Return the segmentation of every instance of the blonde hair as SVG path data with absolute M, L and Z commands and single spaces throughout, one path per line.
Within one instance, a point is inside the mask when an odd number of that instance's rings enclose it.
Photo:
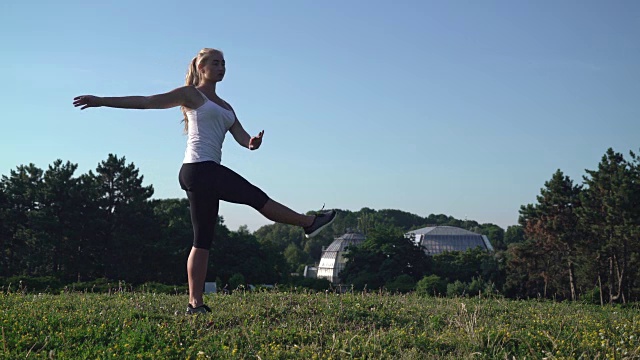
M 192 60 L 188 68 L 185 80 L 185 86 L 199 86 L 201 79 L 201 75 L 198 66 L 202 62 L 207 60 L 211 55 L 216 53 L 223 54 L 221 50 L 216 49 L 212 48 L 202 48 L 198 53 Z M 186 114 L 186 110 L 184 106 L 182 106 L 182 110 L 184 117 L 183 121 L 185 122 L 184 128 L 185 134 L 188 130 L 188 120 Z

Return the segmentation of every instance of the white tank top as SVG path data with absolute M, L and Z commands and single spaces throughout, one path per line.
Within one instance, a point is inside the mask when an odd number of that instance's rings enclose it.
M 210 100 L 202 93 L 198 90 L 205 100 L 205 103 L 196 109 L 190 109 L 186 111 L 188 123 L 187 145 L 184 158 L 183 163 L 193 163 L 207 161 L 213 161 L 219 164 L 221 163 L 222 147 L 226 133 L 233 124 L 235 120 L 235 113 L 222 107 Z

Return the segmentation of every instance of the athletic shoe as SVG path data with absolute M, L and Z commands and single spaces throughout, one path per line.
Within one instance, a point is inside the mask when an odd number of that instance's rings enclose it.
M 308 238 L 312 237 L 318 234 L 322 230 L 329 225 L 334 221 L 337 214 L 335 210 L 331 210 L 317 214 L 316 214 L 315 218 L 313 222 L 310 226 L 304 228 L 305 236 Z
M 186 311 L 186 315 L 203 314 L 210 313 L 211 309 L 206 305 L 202 305 L 194 308 L 191 304 L 188 304 L 187 310 Z

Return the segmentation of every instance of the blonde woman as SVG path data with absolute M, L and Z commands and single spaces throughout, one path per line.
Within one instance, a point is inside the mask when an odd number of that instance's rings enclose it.
M 180 106 L 183 110 L 187 145 L 184 159 L 179 175 L 179 183 L 189 199 L 191 219 L 194 233 L 193 245 L 187 261 L 187 269 L 189 288 L 189 302 L 186 314 L 204 313 L 212 311 L 203 301 L 203 291 L 210 248 L 213 241 L 220 200 L 252 206 L 271 221 L 303 227 L 306 237 L 314 236 L 335 220 L 336 212 L 332 210 L 310 216 L 298 213 L 271 199 L 261 190 L 230 169 L 220 164 L 222 146 L 227 130 L 238 143 L 250 150 L 256 150 L 261 147 L 264 131 L 260 131 L 256 136 L 249 136 L 235 114 L 233 108 L 216 93 L 216 84 L 223 79 L 226 71 L 224 56 L 220 50 L 204 48 L 194 57 L 189 67 L 185 85 L 166 93 L 149 96 L 104 97 L 88 95 L 75 97 L 73 104 L 81 110 L 92 107 L 105 107 L 135 109 L 164 109 Z

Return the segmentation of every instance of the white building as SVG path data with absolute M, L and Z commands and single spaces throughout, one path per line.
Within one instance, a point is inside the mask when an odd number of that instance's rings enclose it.
M 336 284 L 340 283 L 339 273 L 343 270 L 348 259 L 343 256 L 348 251 L 348 247 L 360 245 L 365 239 L 364 234 L 353 232 L 349 232 L 335 239 L 328 247 L 323 249 L 319 265 L 317 268 L 317 278 L 323 278 L 328 279 L 331 283 Z

